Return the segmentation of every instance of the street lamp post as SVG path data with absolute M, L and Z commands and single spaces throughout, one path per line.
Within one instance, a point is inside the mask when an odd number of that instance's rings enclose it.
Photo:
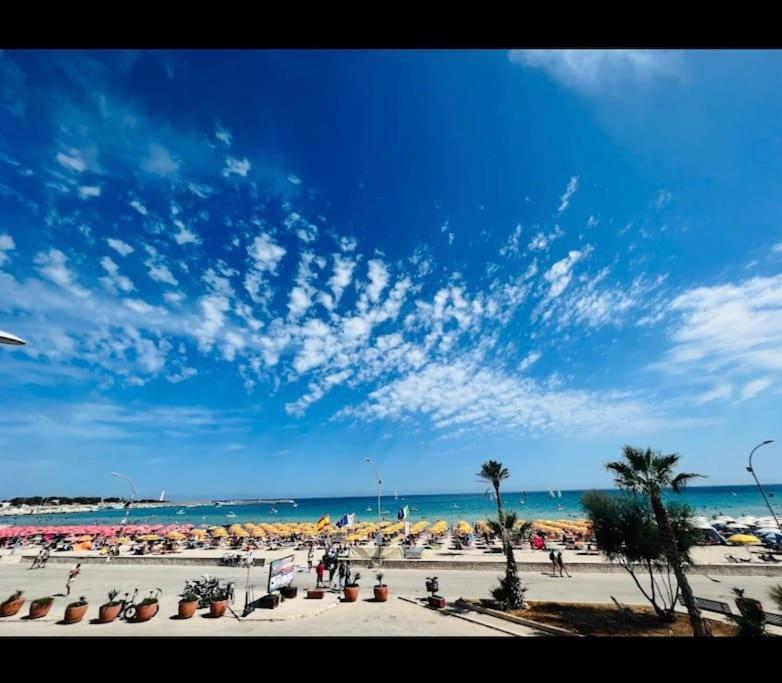
M 779 528 L 779 521 L 760 483 L 752 465 L 752 457 L 755 451 L 762 446 L 773 443 L 773 440 L 766 440 L 753 448 L 749 456 L 749 465 L 746 469 L 751 473 L 771 514 L 777 525 Z
M 380 474 L 376 465 L 372 459 L 367 457 L 364 462 L 371 464 L 375 472 L 376 476 L 378 491 L 377 495 L 378 499 L 378 526 L 380 525 L 381 519 L 381 486 L 382 482 L 381 479 Z
M 117 477 L 122 478 L 128 481 L 131 487 L 131 496 L 129 501 L 127 505 L 126 512 L 125 516 L 122 522 L 122 525 L 126 525 L 130 511 L 130 507 L 136 495 L 136 488 L 132 480 L 126 475 L 121 474 L 116 472 L 112 472 L 111 475 Z
M 4 331 L 0 330 L 0 344 L 10 345 L 15 346 L 19 346 L 27 344 L 24 340 L 14 335 Z

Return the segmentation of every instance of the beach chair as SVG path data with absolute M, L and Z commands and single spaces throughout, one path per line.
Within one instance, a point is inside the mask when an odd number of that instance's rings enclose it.
M 412 547 L 404 549 L 404 559 L 411 559 L 420 560 L 424 549 L 423 547 Z
M 765 622 L 766 624 L 782 628 L 782 614 L 771 613 L 764 610 Z
M 696 606 L 701 610 L 707 611 L 723 615 L 733 619 L 735 616 L 731 609 L 730 605 L 727 603 L 715 600 L 696 597 L 694 598 Z

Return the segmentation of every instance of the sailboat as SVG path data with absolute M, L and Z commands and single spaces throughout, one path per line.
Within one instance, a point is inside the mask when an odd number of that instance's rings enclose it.
M 164 502 L 165 500 L 165 490 L 162 490 L 160 495 L 159 502 Z
M 552 498 L 556 497 L 554 491 L 551 489 L 549 489 L 549 494 Z
M 562 498 L 562 494 L 561 490 L 558 490 L 557 492 L 557 496 L 558 498 Z
M 278 512 L 277 508 L 271 507 L 269 511 L 272 514 L 277 514 Z

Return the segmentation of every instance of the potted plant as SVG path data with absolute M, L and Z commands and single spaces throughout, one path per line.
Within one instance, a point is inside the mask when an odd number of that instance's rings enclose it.
M 151 594 L 150 596 L 141 601 L 136 607 L 136 613 L 134 621 L 139 622 L 145 622 L 153 618 L 159 612 L 159 602 L 157 597 Z
M 24 602 L 23 591 L 17 590 L 2 603 L 0 603 L 0 617 L 6 617 L 15 615 L 21 608 Z
M 198 595 L 191 589 L 187 589 L 182 595 L 178 605 L 178 615 L 180 619 L 187 619 L 192 618 L 196 611 L 198 606 Z
M 38 619 L 46 616 L 50 610 L 54 600 L 52 596 L 47 596 L 35 600 L 30 603 L 29 612 L 29 619 Z
M 213 618 L 219 618 L 223 616 L 228 606 L 228 595 L 226 590 L 222 589 L 217 589 L 213 594 L 209 604 L 210 608 L 210 616 Z
M 376 602 L 386 602 L 388 598 L 388 586 L 382 582 L 384 576 L 382 572 L 379 572 L 376 574 L 377 584 L 373 589 L 374 593 L 374 598 Z
M 358 581 L 360 578 L 360 573 L 352 574 L 348 573 L 344 587 L 344 602 L 357 602 L 359 595 L 359 586 Z
M 122 606 L 122 602 L 115 600 L 120 591 L 113 589 L 108 594 L 108 601 L 99 607 L 99 623 L 109 623 L 114 621 L 118 616 Z
M 65 624 L 72 624 L 80 622 L 83 618 L 88 608 L 88 603 L 86 597 L 81 596 L 78 601 L 69 604 L 66 608 L 64 618 L 63 620 Z

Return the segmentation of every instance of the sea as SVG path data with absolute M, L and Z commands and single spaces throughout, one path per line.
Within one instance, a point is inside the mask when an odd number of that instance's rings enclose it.
M 296 499 L 296 507 L 291 503 L 243 503 L 239 501 L 226 504 L 205 503 L 190 507 L 182 503 L 150 508 L 131 508 L 127 523 L 146 524 L 166 524 L 221 525 L 250 522 L 315 521 L 328 514 L 332 523 L 336 523 L 344 514 L 355 514 L 358 521 L 376 521 L 378 517 L 376 495 L 367 497 L 307 498 Z M 471 522 L 496 516 L 496 503 L 491 495 L 480 493 L 421 495 L 384 494 L 381 499 L 381 519 L 397 520 L 401 510 L 407 505 L 410 522 L 425 519 L 431 522 L 441 519 L 451 522 L 462 520 Z M 711 518 L 722 514 L 737 518 L 744 515 L 769 516 L 769 512 L 756 486 L 699 486 L 690 487 L 680 494 L 667 493 L 666 498 L 687 504 L 695 514 Z M 585 514 L 581 504 L 583 490 L 555 491 L 501 491 L 504 509 L 516 511 L 521 519 L 529 520 L 583 518 Z M 31 515 L 0 517 L 0 524 L 30 525 L 99 524 L 120 524 L 126 511 L 105 509 L 97 512 Z M 763 486 L 775 513 L 782 519 L 782 485 Z M 606 493 L 617 494 L 616 488 Z

